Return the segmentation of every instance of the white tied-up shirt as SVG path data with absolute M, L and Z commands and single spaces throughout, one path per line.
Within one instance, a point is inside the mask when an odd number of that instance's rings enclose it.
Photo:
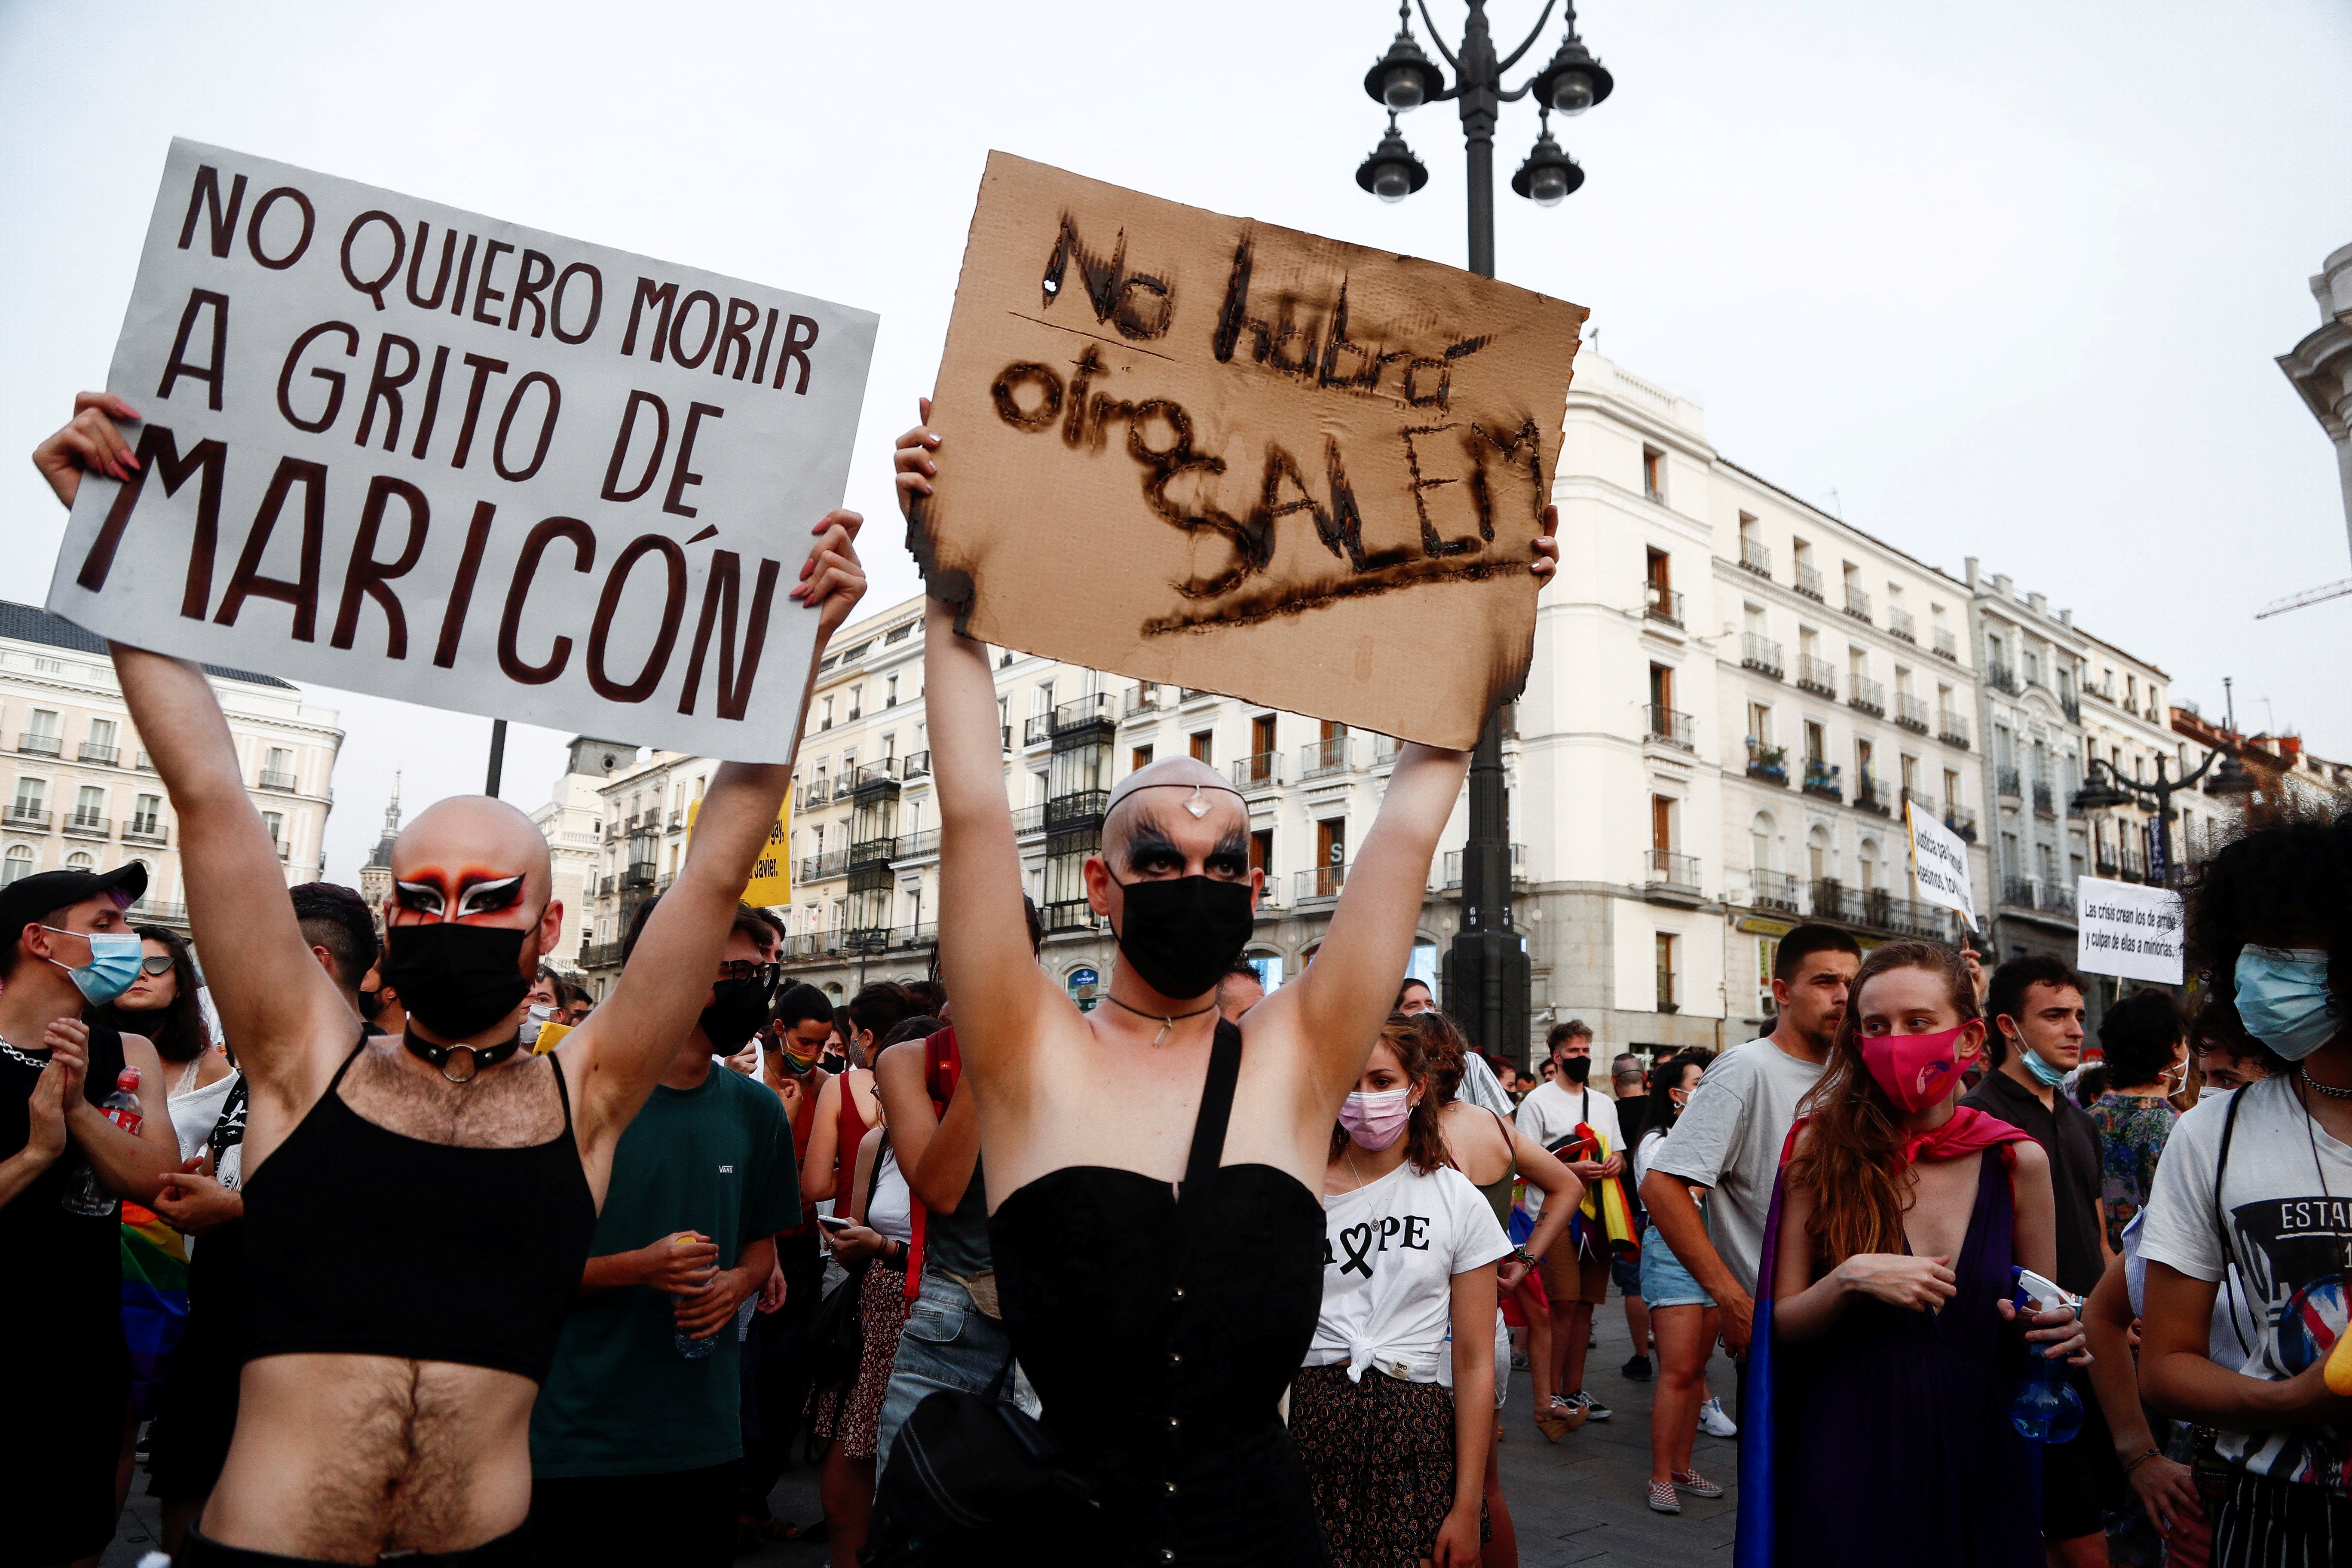
M 1452 1278 L 1508 1256 L 1512 1246 L 1485 1197 L 1458 1171 L 1444 1166 L 1423 1173 L 1409 1162 L 1357 1191 L 1328 1196 L 1323 1302 L 1306 1365 L 1347 1364 L 1350 1381 L 1360 1381 L 1367 1366 L 1409 1383 L 1438 1381 L 1441 1357 L 1448 1352 Z

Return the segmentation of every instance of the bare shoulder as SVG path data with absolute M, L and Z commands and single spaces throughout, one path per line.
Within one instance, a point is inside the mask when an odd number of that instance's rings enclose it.
M 2041 1143 L 2031 1137 L 2013 1141 L 2007 1145 L 2013 1156 L 2013 1169 L 2021 1175 L 2045 1181 L 2049 1180 L 2050 1169 L 2048 1154 Z

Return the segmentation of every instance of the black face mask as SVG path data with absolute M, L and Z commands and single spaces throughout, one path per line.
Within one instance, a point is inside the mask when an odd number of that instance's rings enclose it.
M 699 1014 L 698 1023 L 715 1053 L 728 1057 L 737 1052 L 768 1023 L 776 984 L 772 969 L 766 973 L 716 982 L 712 987 L 713 1002 Z
M 531 977 L 520 969 L 521 947 L 535 928 L 514 929 L 438 922 L 391 927 L 382 977 L 401 997 L 409 1014 L 437 1034 L 453 1038 L 467 1037 L 492 1027 L 521 1004 L 528 992 Z
M 1568 1081 L 1578 1086 L 1584 1086 L 1588 1081 L 1591 1064 L 1590 1057 L 1570 1057 L 1562 1059 L 1561 1072 Z
M 1123 927 L 1118 937 L 1120 953 L 1144 982 L 1163 996 L 1182 1001 L 1208 993 L 1244 950 L 1255 929 L 1249 881 L 1218 881 L 1202 874 L 1120 884 L 1125 902 Z
M 383 1010 L 382 993 L 378 991 L 362 991 L 358 994 L 362 1018 L 371 1023 L 374 1022 Z

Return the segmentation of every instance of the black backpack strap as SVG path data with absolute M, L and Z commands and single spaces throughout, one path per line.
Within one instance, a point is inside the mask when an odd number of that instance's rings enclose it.
M 2213 1202 L 2223 1261 L 2223 1276 L 2221 1283 L 2226 1305 L 2232 1291 L 2233 1258 L 2227 1216 L 2222 1205 L 2222 1178 L 2234 1134 L 2235 1123 L 2242 1100 L 2251 1085 L 2234 1091 L 2224 1117 L 2224 1124 L 2217 1153 L 2213 1187 Z M 2246 1359 L 2252 1361 L 2252 1348 L 2246 1344 L 2234 1306 L 2228 1310 L 2233 1332 Z
M 1188 1244 L 1192 1238 L 1221 1162 L 1238 1074 L 1243 1041 L 1237 1025 L 1221 1018 L 1218 1022 L 1179 1200 L 1179 1214 Z

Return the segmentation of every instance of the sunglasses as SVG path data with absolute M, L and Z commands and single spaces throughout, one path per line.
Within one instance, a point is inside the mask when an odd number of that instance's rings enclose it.
M 781 964 L 748 960 L 721 961 L 719 966 L 718 979 L 722 982 L 758 979 L 772 987 L 781 979 Z
M 140 968 L 145 975 L 159 977 L 173 970 L 176 962 L 171 955 L 152 955 L 142 958 Z

